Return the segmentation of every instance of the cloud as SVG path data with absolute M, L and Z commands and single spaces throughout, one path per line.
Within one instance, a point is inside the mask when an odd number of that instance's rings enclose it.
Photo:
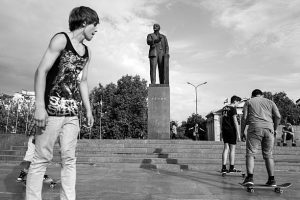
M 300 17 L 299 12 L 300 2 L 295 0 L 289 1 L 276 0 L 254 1 L 250 0 L 246 1 L 228 0 L 219 1 L 213 0 L 204 1 L 200 4 L 214 13 L 213 22 L 215 26 L 222 26 L 234 32 L 236 43 L 235 48 L 229 51 L 227 55 L 231 56 L 239 54 L 246 54 L 252 52 L 250 51 L 264 50 L 271 48 L 282 49 L 291 56 L 299 55 L 300 46 L 300 40 L 299 36 L 300 30 L 300 25 L 299 21 Z
M 0 24 L 2 28 L 0 34 L 0 85 L 10 91 L 16 91 L 21 89 L 32 90 L 34 72 L 52 36 L 56 33 L 62 31 L 68 31 L 68 16 L 71 9 L 76 6 L 83 5 L 91 7 L 97 11 L 101 20 L 97 33 L 92 41 L 86 43 L 92 51 L 92 58 L 89 69 L 89 84 L 91 88 L 100 83 L 104 85 L 116 81 L 126 74 L 133 75 L 138 74 L 149 82 L 149 67 L 148 52 L 149 48 L 146 42 L 146 35 L 152 31 L 152 24 L 158 21 L 163 25 L 163 32 L 168 38 L 170 49 L 170 71 L 171 113 L 172 119 L 181 121 L 186 119 L 195 109 L 195 93 L 193 88 L 185 82 L 189 81 L 196 84 L 207 81 L 206 85 L 198 88 L 198 112 L 203 115 L 222 106 L 225 98 L 235 94 L 242 97 L 249 97 L 251 90 L 258 88 L 268 91 L 286 91 L 291 98 L 299 97 L 299 81 L 300 27 L 299 0 L 266 0 L 262 1 L 254 0 L 197 0 L 193 1 L 175 0 L 100 0 L 96 1 L 88 0 L 43 1 L 37 0 L 24 0 L 21 5 L 18 0 L 2 0 L 0 10 Z M 18 81 L 12 77 L 18 77 Z
M 148 65 L 146 37 L 149 32 L 152 32 L 152 25 L 154 21 L 150 18 L 158 14 L 157 6 L 164 1 L 155 1 L 151 3 L 145 0 L 133 0 L 89 1 L 78 0 L 76 1 L 46 1 L 28 0 L 21 4 L 17 1 L 13 0 L 4 2 L 0 9 L 1 16 L 0 23 L 3 28 L 0 34 L 1 50 L 0 57 L 12 57 L 8 60 L 23 59 L 22 66 L 16 64 L 15 68 L 19 71 L 35 70 L 48 44 L 51 37 L 57 32 L 64 31 L 68 31 L 68 15 L 72 8 L 81 5 L 89 6 L 98 12 L 101 19 L 98 32 L 92 42 L 86 42 L 91 49 L 93 58 L 90 65 L 90 74 L 92 74 L 89 81 L 91 86 L 97 85 L 100 81 L 105 83 L 114 82 L 119 79 L 122 75 L 129 74 L 141 74 L 145 79 L 148 69 Z M 112 69 L 116 69 L 114 74 L 109 76 Z M 33 74 L 27 76 L 33 77 Z M 97 75 L 91 73 L 96 73 Z

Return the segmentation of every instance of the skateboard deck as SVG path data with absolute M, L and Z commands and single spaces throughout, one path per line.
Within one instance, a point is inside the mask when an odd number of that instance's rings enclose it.
M 233 172 L 228 172 L 216 171 L 220 173 L 222 173 L 220 174 L 224 177 L 227 175 L 235 175 L 242 176 L 244 178 L 245 177 L 245 173 L 241 172 L 243 171 Z
M 274 186 L 270 186 L 263 184 L 253 184 L 255 185 L 249 184 L 243 185 L 242 183 L 238 183 L 242 186 L 247 189 L 247 192 L 253 193 L 254 191 L 254 189 L 274 189 L 274 192 L 279 193 L 283 193 L 284 189 L 285 189 L 291 186 L 293 184 L 291 183 L 286 183 Z
M 49 184 L 50 189 L 51 188 L 54 188 L 57 184 L 61 182 L 61 180 L 60 179 L 54 180 L 56 179 L 48 178 L 50 179 L 43 180 L 43 184 Z M 26 188 L 26 178 L 25 180 L 19 181 L 17 182 L 22 183 Z
M 57 180 L 53 179 L 50 183 L 49 187 L 52 188 L 54 188 L 57 184 L 61 182 L 61 180 L 59 179 L 55 179 Z

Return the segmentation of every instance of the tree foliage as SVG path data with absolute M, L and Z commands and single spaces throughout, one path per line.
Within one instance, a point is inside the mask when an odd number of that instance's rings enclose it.
M 100 118 L 101 120 L 101 138 L 114 139 L 137 138 L 146 137 L 147 127 L 147 84 L 146 80 L 142 79 L 138 76 L 132 76 L 126 75 L 117 81 L 117 85 L 111 83 L 104 87 L 100 84 L 92 90 L 90 97 L 93 106 L 94 118 L 96 119 L 92 131 L 91 138 L 100 138 Z M 86 135 L 86 132 L 81 135 Z
M 278 108 L 282 117 L 281 122 L 281 124 L 285 124 L 285 123 L 289 122 L 294 125 L 299 125 L 300 123 L 300 108 L 289 98 L 285 92 L 280 92 L 272 94 L 271 92 L 264 92 L 264 97 L 265 97 L 274 101 Z
M 29 123 L 32 121 L 33 115 L 34 101 L 30 98 L 27 96 L 23 96 L 20 98 L 14 98 L 13 96 L 5 94 L 1 94 L 0 97 L 0 131 L 3 133 L 26 133 L 28 130 Z
M 194 138 L 193 133 L 193 128 L 197 123 L 199 126 L 200 140 L 204 140 L 207 139 L 206 130 L 206 121 L 201 115 L 193 113 L 191 116 L 189 116 L 186 122 L 184 121 L 182 122 L 181 127 L 182 128 L 185 130 L 185 136 L 188 138 Z

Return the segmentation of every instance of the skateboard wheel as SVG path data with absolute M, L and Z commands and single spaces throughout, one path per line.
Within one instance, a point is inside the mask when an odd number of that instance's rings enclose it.
M 226 175 L 226 173 L 222 173 L 222 177 L 225 177 Z
M 283 192 L 283 190 L 280 190 L 280 194 L 284 193 Z
M 282 194 L 283 192 L 283 190 L 279 188 L 275 188 L 274 192 L 275 191 L 277 193 L 278 193 Z
M 247 188 L 247 192 L 254 193 L 254 189 L 252 188 Z
M 55 184 L 50 184 L 50 188 L 54 188 L 55 186 Z

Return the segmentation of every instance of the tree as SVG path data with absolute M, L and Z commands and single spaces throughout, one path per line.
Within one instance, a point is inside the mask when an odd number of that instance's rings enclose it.
M 286 93 L 284 92 L 280 92 L 273 94 L 270 92 L 264 92 L 264 97 L 265 97 L 274 101 L 274 102 L 277 106 L 282 117 L 281 120 L 281 124 L 285 124 L 285 123 L 289 122 L 294 125 L 299 125 L 300 123 L 300 108 L 289 98 L 288 98 Z
M 145 135 L 147 128 L 147 84 L 146 80 L 141 80 L 139 76 L 133 76 L 126 75 L 119 80 L 117 84 L 117 89 L 116 93 L 115 106 L 116 115 L 119 122 L 120 128 L 123 133 L 123 138 L 131 137 L 136 138 L 140 137 L 140 135 Z
M 127 75 L 119 79 L 116 85 L 111 83 L 104 87 L 100 84 L 92 90 L 90 97 L 93 106 L 94 118 L 97 119 L 94 124 L 91 137 L 94 138 L 100 138 L 99 134 L 100 132 L 100 115 L 101 117 L 101 128 L 102 138 L 118 139 L 146 137 L 147 123 L 147 84 L 146 80 L 142 79 L 138 76 L 131 76 Z M 98 102 L 102 102 L 102 113 L 100 108 L 101 104 Z
M 1 94 L 0 97 L 0 130 L 1 132 L 14 133 L 18 133 L 22 134 L 26 133 L 27 130 L 28 132 L 28 125 L 31 120 L 32 122 L 33 115 L 34 101 L 29 96 L 23 95 L 22 96 L 18 98 L 13 98 L 15 97 L 5 94 Z
M 184 121 L 181 126 L 185 128 L 185 136 L 189 138 L 194 138 L 193 135 L 193 128 L 197 122 L 198 126 L 199 124 L 200 140 L 205 140 L 207 137 L 206 132 L 206 121 L 201 115 L 193 113 L 191 117 L 190 115 L 185 123 Z

